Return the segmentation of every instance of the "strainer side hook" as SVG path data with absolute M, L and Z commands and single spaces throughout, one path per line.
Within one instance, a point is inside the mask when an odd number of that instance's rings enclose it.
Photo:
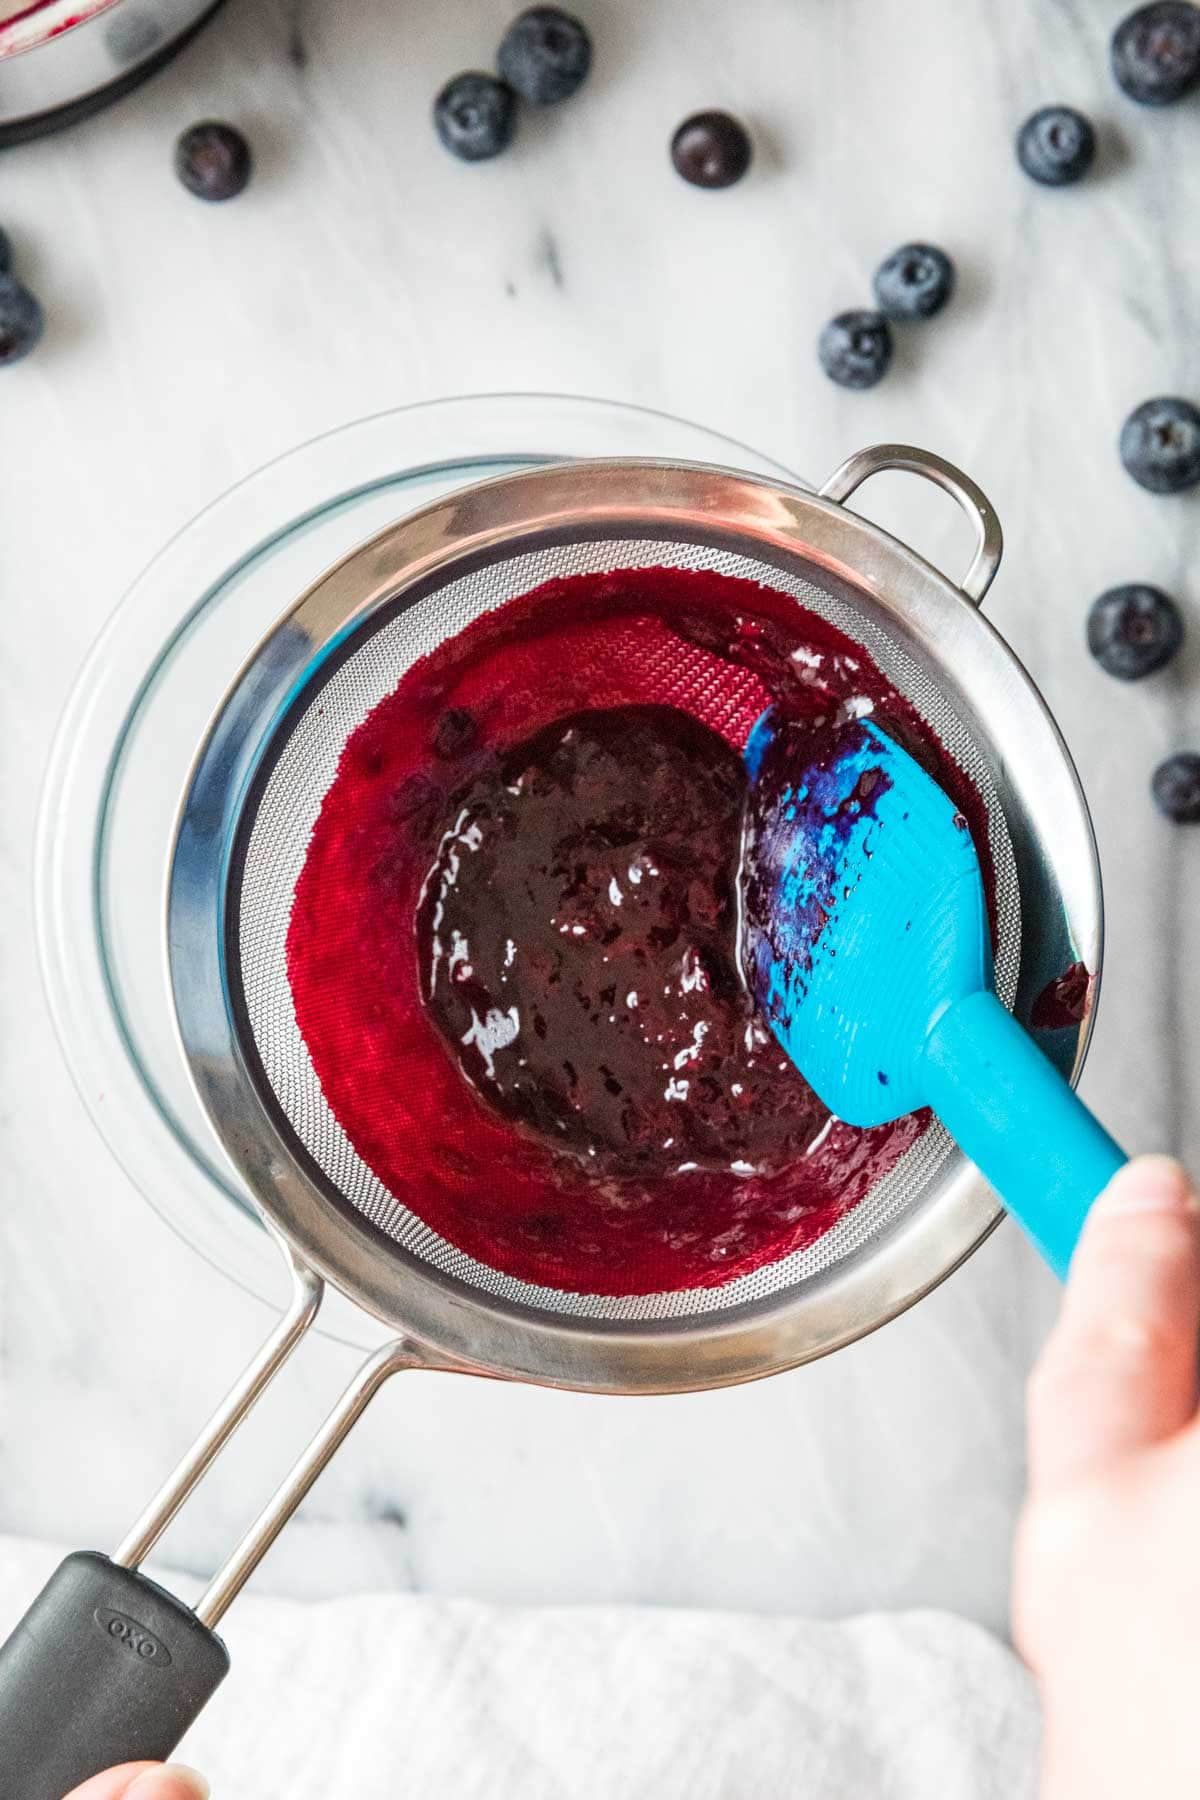
M 884 472 L 906 472 L 915 474 L 949 492 L 975 526 L 976 550 L 966 574 L 956 585 L 972 604 L 980 606 L 999 567 L 1003 551 L 1003 536 L 999 520 L 987 496 L 971 478 L 945 459 L 917 447 L 898 444 L 881 444 L 856 452 L 817 490 L 820 496 L 842 505 L 869 477 Z

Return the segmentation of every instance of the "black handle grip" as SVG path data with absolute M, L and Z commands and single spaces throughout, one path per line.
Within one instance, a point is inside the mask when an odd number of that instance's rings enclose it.
M 0 1651 L 0 1787 L 6 1800 L 61 1800 L 73 1787 L 102 1770 L 131 1760 L 166 1760 L 228 1672 L 230 1659 L 224 1645 L 183 1603 L 143 1575 L 118 1566 L 100 1554 L 81 1551 L 66 1558 Z

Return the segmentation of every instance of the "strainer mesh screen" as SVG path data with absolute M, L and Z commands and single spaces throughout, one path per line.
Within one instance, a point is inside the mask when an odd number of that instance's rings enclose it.
M 347 739 L 416 662 L 485 613 L 556 578 L 648 567 L 705 570 L 753 581 L 791 596 L 858 644 L 926 722 L 978 793 L 985 807 L 995 880 L 997 989 L 1009 1005 L 1017 989 L 1021 928 L 1015 860 L 990 772 L 973 739 L 935 684 L 869 612 L 793 573 L 722 548 L 696 543 L 622 539 L 550 546 L 492 563 L 456 578 L 361 633 L 363 640 L 325 681 L 316 680 L 263 787 L 245 848 L 234 952 L 247 1016 L 264 1075 L 299 1142 L 336 1190 L 384 1236 L 442 1273 L 507 1303 L 586 1319 L 671 1320 L 717 1313 L 801 1284 L 867 1245 L 922 1196 L 953 1148 L 945 1131 L 935 1122 L 862 1200 L 813 1244 L 718 1286 L 620 1298 L 531 1285 L 461 1252 L 397 1199 L 360 1157 L 328 1105 L 297 1024 L 286 964 L 286 941 L 293 898 L 316 820 Z

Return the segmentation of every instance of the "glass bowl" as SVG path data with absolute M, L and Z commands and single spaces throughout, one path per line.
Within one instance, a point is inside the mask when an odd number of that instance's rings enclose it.
M 362 541 L 415 508 L 478 480 L 538 464 L 589 456 L 650 456 L 721 463 L 795 481 L 792 473 L 745 446 L 695 425 L 635 407 L 553 396 L 487 396 L 440 401 L 377 415 L 308 442 L 249 476 L 201 513 L 166 546 L 133 585 L 93 647 L 71 693 L 53 748 L 43 794 L 35 859 L 37 928 L 41 965 L 56 1031 L 80 1095 L 115 1157 L 152 1206 L 207 1260 L 261 1298 L 281 1296 L 280 1258 L 194 1096 L 175 1034 L 163 932 L 164 883 L 176 808 L 207 723 L 234 675 L 273 620 L 328 567 Z M 377 1328 L 363 1314 L 331 1294 L 324 1329 L 358 1344 L 377 1342 Z

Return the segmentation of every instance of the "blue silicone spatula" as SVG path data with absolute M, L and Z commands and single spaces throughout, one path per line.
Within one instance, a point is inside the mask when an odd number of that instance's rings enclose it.
M 769 711 L 757 721 L 744 753 L 753 786 L 743 845 L 741 890 L 743 960 L 754 996 L 782 1046 L 826 1106 L 840 1119 L 865 1129 L 929 1105 L 1054 1269 L 1064 1276 L 1090 1204 L 1127 1157 L 994 994 L 986 902 L 979 861 L 967 821 L 931 776 L 895 740 L 866 718 L 847 722 L 814 740 Z

